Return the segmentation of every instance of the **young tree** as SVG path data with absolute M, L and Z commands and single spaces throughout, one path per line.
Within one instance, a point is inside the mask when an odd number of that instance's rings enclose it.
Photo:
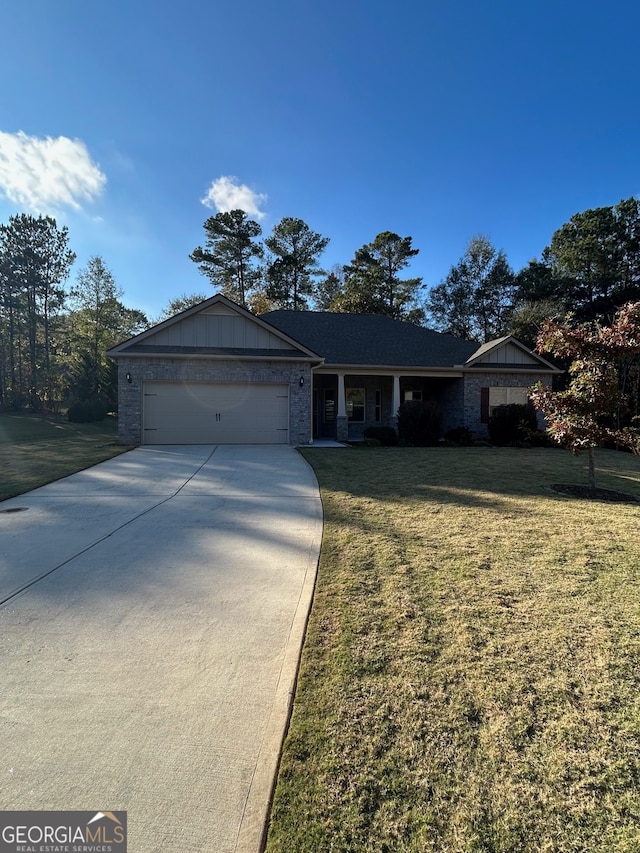
M 427 309 L 431 315 L 435 326 L 441 331 L 463 338 L 485 342 L 506 334 L 515 296 L 515 278 L 504 253 L 495 249 L 486 236 L 479 235 L 472 238 L 462 258 L 450 271 L 445 280 L 431 290 L 427 303 Z
M 267 280 L 266 295 L 277 307 L 293 310 L 303 310 L 308 308 L 308 297 L 313 297 L 317 277 L 323 273 L 317 266 L 320 257 L 330 240 L 311 230 L 303 220 L 289 217 L 285 217 L 275 226 L 271 235 L 264 242 L 273 259 L 267 265 L 266 276 Z
M 226 296 L 246 307 L 249 294 L 257 285 L 260 279 L 260 273 L 255 264 L 255 260 L 263 257 L 263 247 L 254 241 L 262 232 L 261 226 L 255 221 L 249 219 L 243 210 L 234 210 L 229 212 L 221 212 L 207 219 L 204 225 L 206 236 L 205 248 L 198 246 L 190 255 L 191 260 L 198 264 L 201 273 L 209 277 L 213 286 L 220 290 Z
M 248 300 L 247 309 L 252 313 L 256 315 L 261 315 L 277 308 L 278 306 L 267 295 L 264 289 L 255 290 L 250 296 Z
M 399 274 L 420 251 L 412 247 L 412 238 L 400 236 L 389 231 L 379 233 L 374 240 L 358 249 L 351 263 L 344 267 L 345 279 L 343 291 L 336 298 L 334 303 L 337 310 L 346 312 L 380 314 L 394 318 L 420 323 L 424 318 L 424 313 L 418 304 L 419 293 L 423 286 L 421 277 L 401 279 Z
M 74 386 L 71 393 L 79 400 L 84 400 L 97 396 L 104 396 L 113 404 L 116 399 L 116 379 L 112 364 L 105 354 L 108 348 L 142 330 L 148 322 L 143 312 L 128 308 L 122 302 L 123 291 L 117 286 L 112 274 L 100 256 L 94 256 L 78 274 L 75 285 L 72 289 L 73 309 L 70 314 L 71 339 Z
M 571 359 L 569 385 L 565 390 L 555 391 L 545 388 L 539 383 L 532 395 L 533 404 L 544 413 L 549 423 L 549 432 L 558 443 L 567 445 L 576 455 L 586 449 L 588 453 L 588 483 L 590 491 L 595 489 L 595 470 L 594 449 L 605 442 L 615 442 L 629 447 L 637 452 L 640 448 L 638 431 L 621 425 L 619 414 L 626 402 L 619 380 L 619 370 L 622 363 L 640 353 L 640 302 L 629 303 L 618 311 L 611 325 L 606 327 L 594 322 L 575 325 L 570 315 L 562 324 L 549 319 L 544 323 L 537 341 L 538 352 Z

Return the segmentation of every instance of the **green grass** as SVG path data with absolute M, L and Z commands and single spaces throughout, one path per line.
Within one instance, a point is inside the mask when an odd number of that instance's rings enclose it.
M 547 489 L 551 483 L 585 483 L 585 461 L 554 449 L 390 449 L 304 450 L 321 484 L 325 524 L 317 587 L 305 644 L 290 729 L 284 747 L 267 846 L 268 853 L 390 853 L 517 853 L 556 851 L 579 853 L 638 853 L 640 843 L 640 504 L 610 504 L 565 498 Z M 610 451 L 597 452 L 598 485 L 640 496 L 640 458 Z
M 19 414 L 0 414 L 0 500 L 4 500 L 96 464 L 121 453 L 128 449 L 116 445 L 117 427 L 115 418 L 108 418 L 102 422 L 87 424 L 73 424 L 58 418 Z

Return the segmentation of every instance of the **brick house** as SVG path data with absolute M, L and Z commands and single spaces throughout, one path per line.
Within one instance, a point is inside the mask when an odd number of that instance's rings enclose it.
M 119 403 L 119 441 L 129 444 L 222 444 L 226 443 L 309 444 L 316 438 L 358 441 L 368 425 L 394 425 L 398 408 L 405 400 L 431 400 L 439 403 L 443 413 L 443 429 L 466 425 L 476 437 L 484 437 L 491 408 L 506 403 L 527 401 L 527 389 L 538 381 L 548 384 L 558 369 L 510 336 L 481 345 L 379 315 L 275 311 L 257 317 L 219 294 L 112 348 L 107 354 L 118 361 Z

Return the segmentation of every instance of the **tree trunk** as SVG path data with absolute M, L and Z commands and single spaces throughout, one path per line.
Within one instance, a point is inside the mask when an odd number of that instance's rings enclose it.
M 29 283 L 27 290 L 27 312 L 29 357 L 30 361 L 29 368 L 29 388 L 28 390 L 30 407 L 35 410 L 37 407 L 38 376 L 37 355 L 37 331 L 38 325 L 37 310 L 35 286 Z
M 588 447 L 588 485 L 589 491 L 594 492 L 596 487 L 595 480 L 595 451 L 594 447 Z

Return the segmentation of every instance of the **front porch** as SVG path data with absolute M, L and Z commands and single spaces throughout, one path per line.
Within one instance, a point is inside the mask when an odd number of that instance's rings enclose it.
M 398 407 L 404 402 L 410 400 L 436 401 L 441 407 L 443 415 L 442 432 L 462 424 L 464 415 L 462 373 L 452 371 L 403 373 L 397 372 L 333 372 L 320 370 L 313 371 L 313 438 L 343 441 L 358 441 L 363 439 L 365 428 L 372 426 L 389 426 L 396 428 Z

